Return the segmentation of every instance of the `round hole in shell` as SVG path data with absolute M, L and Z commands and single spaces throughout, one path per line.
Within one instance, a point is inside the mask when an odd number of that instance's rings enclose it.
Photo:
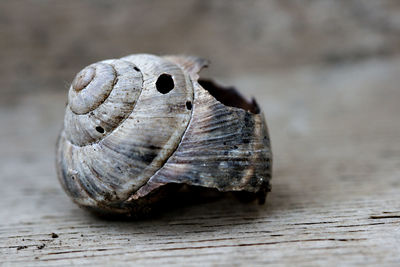
M 96 129 L 96 131 L 102 134 L 105 132 L 104 128 L 100 126 L 98 126 L 94 129 Z
M 159 92 L 163 94 L 166 94 L 170 92 L 174 87 L 174 82 L 171 75 L 167 74 L 161 74 L 158 78 L 156 82 L 156 87 Z

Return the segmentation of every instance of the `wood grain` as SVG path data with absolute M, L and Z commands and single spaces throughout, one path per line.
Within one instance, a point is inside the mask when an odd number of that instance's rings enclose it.
M 224 265 L 228 266 L 283 265 L 322 266 L 351 265 L 400 265 L 400 122 L 399 88 L 400 58 L 387 59 L 332 66 L 315 66 L 259 75 L 246 75 L 227 80 L 229 84 L 236 84 L 248 95 L 255 95 L 266 114 L 275 158 L 271 192 L 265 205 L 243 204 L 232 198 L 184 206 L 161 214 L 155 218 L 139 221 L 109 221 L 95 217 L 74 205 L 61 189 L 56 178 L 54 163 L 55 140 L 62 123 L 66 94 L 33 92 L 3 101 L 0 107 L 0 180 L 0 260 L 3 266 L 38 266 L 103 265 L 124 266 L 128 264 L 137 266 L 164 265 L 197 266 Z

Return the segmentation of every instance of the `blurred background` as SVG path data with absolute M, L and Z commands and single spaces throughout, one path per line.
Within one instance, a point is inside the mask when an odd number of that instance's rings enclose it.
M 100 255 L 106 246 L 113 251 L 115 243 L 123 245 L 127 256 L 144 255 L 135 252 L 138 244 L 153 248 L 161 246 L 151 242 L 156 228 L 173 234 L 163 236 L 168 247 L 174 246 L 170 240 L 195 230 L 197 234 L 187 235 L 194 240 L 211 240 L 217 236 L 227 244 L 243 241 L 258 243 L 261 239 L 281 243 L 281 247 L 262 250 L 256 246 L 223 252 L 210 244 L 209 255 L 217 255 L 215 260 L 250 259 L 304 262 L 311 261 L 310 254 L 332 265 L 341 257 L 358 263 L 374 253 L 377 264 L 386 255 L 399 263 L 399 224 L 370 223 L 371 214 L 399 214 L 400 168 L 400 0 L 196 0 L 98 1 L 0 0 L 0 141 L 0 252 L 2 259 L 12 262 L 25 254 L 27 265 L 33 258 L 61 260 L 71 254 L 79 261 L 93 255 Z M 118 224 L 102 223 L 75 206 L 62 191 L 56 177 L 55 164 L 55 143 L 63 121 L 68 88 L 76 73 L 91 63 L 110 58 L 117 58 L 134 53 L 175 54 L 195 55 L 211 60 L 211 66 L 200 74 L 226 85 L 234 85 L 247 96 L 254 96 L 265 113 L 270 131 L 274 157 L 272 187 L 265 206 L 232 204 L 232 200 L 179 210 L 151 223 L 132 224 L 132 229 L 139 225 L 143 232 L 142 239 Z M 232 222 L 248 217 L 241 227 L 231 225 L 225 230 L 223 218 L 232 218 Z M 54 231 L 64 238 L 59 243 L 44 241 Z M 204 231 L 197 218 L 204 218 L 206 225 L 222 227 Z M 183 228 L 174 224 L 174 220 L 194 221 Z M 324 251 L 309 241 L 313 238 L 328 248 Z M 125 230 L 126 236 L 108 244 L 120 232 Z M 364 228 L 335 228 L 344 226 L 369 225 Z M 233 231 L 239 231 L 238 241 L 230 237 Z M 77 226 L 85 233 L 85 238 L 73 229 Z M 324 229 L 329 222 L 333 228 L 329 234 Z M 204 265 L 200 252 L 197 258 L 191 258 Z M 40 251 L 35 248 L 45 242 L 47 247 Z M 55 252 L 46 256 L 47 248 Z M 270 236 L 271 229 L 279 234 Z M 333 240 L 347 241 L 342 245 Z M 87 252 L 81 248 L 94 248 Z M 142 258 L 152 259 L 153 254 Z M 252 234 L 252 229 L 261 230 Z
M 194 54 L 211 60 L 213 76 L 230 76 L 246 73 L 266 73 L 271 70 L 296 67 L 308 64 L 338 64 L 350 61 L 361 61 L 373 58 L 391 57 L 400 53 L 400 2 L 396 0 L 270 0 L 228 1 L 224 0 L 148 1 L 75 1 L 18 0 L 0 2 L 0 89 L 3 95 L 48 90 L 64 90 L 76 72 L 90 63 L 107 58 L 117 58 L 128 54 L 143 52 L 159 54 Z

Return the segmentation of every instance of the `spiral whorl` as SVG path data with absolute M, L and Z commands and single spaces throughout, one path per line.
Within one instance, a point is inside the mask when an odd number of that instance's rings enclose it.
M 73 144 L 80 146 L 88 145 L 97 141 L 115 129 L 131 112 L 141 91 L 143 83 L 142 75 L 139 69 L 132 63 L 122 60 L 107 60 L 88 66 L 78 73 L 73 82 L 69 91 L 68 102 L 68 107 L 66 113 L 65 126 L 67 137 Z
M 153 175 L 168 159 L 175 150 L 189 123 L 192 110 L 187 108 L 186 102 L 193 102 L 193 89 L 189 78 L 180 67 L 170 61 L 160 57 L 144 54 L 119 59 L 102 61 L 88 66 L 78 73 L 70 87 L 64 122 L 64 129 L 61 133 L 58 143 L 58 172 L 62 186 L 75 201 L 84 206 L 96 207 L 101 205 L 106 209 L 122 208 L 124 202 Z

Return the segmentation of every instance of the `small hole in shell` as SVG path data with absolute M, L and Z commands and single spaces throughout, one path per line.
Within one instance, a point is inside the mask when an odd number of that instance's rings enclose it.
M 193 109 L 192 108 L 192 102 L 191 101 L 187 101 L 186 104 L 186 108 L 189 110 Z
M 161 74 L 158 78 L 156 82 L 156 87 L 159 92 L 163 94 L 166 94 L 170 92 L 174 87 L 174 82 L 171 75 L 167 74 Z
M 100 127 L 102 126 L 98 126 L 94 129 L 96 129 L 96 131 L 102 134 L 105 132 L 104 128 Z

